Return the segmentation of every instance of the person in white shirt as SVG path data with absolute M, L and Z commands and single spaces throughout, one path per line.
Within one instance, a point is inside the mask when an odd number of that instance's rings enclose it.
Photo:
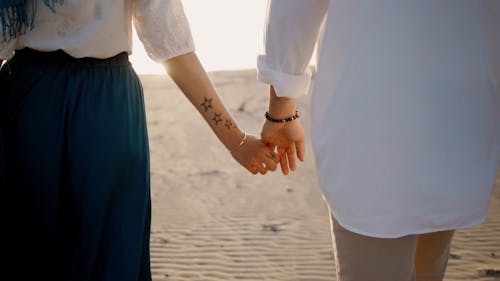
M 500 31 L 500 0 L 440 0 L 405 1 L 395 0 L 309 0 L 270 0 L 265 35 L 265 54 L 258 58 L 258 79 L 271 85 L 268 120 L 279 121 L 296 115 L 296 97 L 307 94 L 312 74 L 308 67 L 314 48 L 318 45 L 317 73 L 314 84 L 311 111 L 312 140 L 320 185 L 333 213 L 333 229 L 337 272 L 340 280 L 443 280 L 454 230 L 479 224 L 485 219 L 500 159 Z M 304 134 L 298 120 L 278 123 L 267 121 L 262 130 L 262 139 L 272 146 L 277 146 L 283 172 L 295 169 L 295 157 L 304 158 Z
M 205 119 L 213 131 L 238 162 L 254 174 L 274 170 L 277 164 L 275 154 L 258 139 L 241 131 L 220 99 L 196 56 L 189 26 L 179 0 L 13 0 L 0 2 L 0 59 L 9 59 L 0 70 L 0 150 L 4 151 L 0 174 L 0 280 L 111 281 L 151 281 L 149 248 L 150 220 L 149 153 L 142 87 L 128 60 L 131 49 L 132 21 L 151 58 L 165 65 L 169 74 Z

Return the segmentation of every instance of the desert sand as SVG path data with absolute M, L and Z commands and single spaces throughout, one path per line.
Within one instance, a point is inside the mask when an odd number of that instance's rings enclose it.
M 279 281 L 336 281 L 330 231 L 329 213 L 315 178 L 314 158 L 309 141 L 307 149 L 307 158 L 292 175 L 285 177 L 278 172 L 264 176 L 255 176 L 238 166 L 192 106 L 167 76 L 141 76 L 145 92 L 150 136 L 153 216 L 151 244 L 151 259 L 154 281 L 270 280 Z M 480 226 L 458 231 L 454 239 L 446 280 L 500 280 L 500 178 L 498 178 L 487 221 Z M 254 70 L 211 73 L 211 77 L 225 103 L 242 128 L 253 134 L 258 135 L 267 105 L 266 87 L 255 80 L 256 74 Z M 309 132 L 309 98 L 300 99 L 300 108 L 304 116 L 302 121 Z

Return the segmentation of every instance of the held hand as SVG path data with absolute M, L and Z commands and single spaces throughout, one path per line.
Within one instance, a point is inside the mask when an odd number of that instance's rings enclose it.
M 260 140 L 254 136 L 248 135 L 244 144 L 239 147 L 232 152 L 231 153 L 234 159 L 254 175 L 258 173 L 263 175 L 267 173 L 267 171 L 275 171 L 277 167 L 278 159 L 277 155 L 268 147 Z
M 296 154 L 300 161 L 304 161 L 305 152 L 304 133 L 302 126 L 298 119 L 287 123 L 275 123 L 268 121 L 264 123 L 261 134 L 262 140 L 263 142 L 273 149 L 277 147 L 280 164 L 283 174 L 288 175 L 289 170 L 296 171 L 296 165 L 295 156 Z

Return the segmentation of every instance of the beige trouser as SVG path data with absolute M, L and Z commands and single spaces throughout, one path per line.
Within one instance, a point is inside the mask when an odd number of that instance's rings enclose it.
M 451 242 L 454 231 L 446 231 L 417 235 L 411 235 L 393 239 L 374 238 L 361 235 L 351 232 L 340 226 L 338 222 L 332 217 L 334 250 L 337 267 L 338 281 L 439 281 L 443 280 L 449 255 Z

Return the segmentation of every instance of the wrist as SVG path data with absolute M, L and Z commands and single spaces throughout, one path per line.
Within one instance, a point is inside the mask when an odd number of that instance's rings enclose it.
M 271 85 L 270 89 L 269 110 L 268 109 L 269 114 L 274 118 L 278 119 L 282 119 L 287 118 L 296 114 L 297 108 L 296 101 L 294 98 L 282 97 L 278 97 L 275 92 L 273 87 Z
M 282 123 L 280 124 L 291 122 L 299 118 L 300 118 L 300 112 L 298 111 L 296 111 L 294 115 L 291 115 L 287 117 L 283 118 L 276 118 L 274 117 L 268 112 L 265 113 L 265 117 L 267 121 L 274 123 Z
M 226 147 L 230 153 L 236 152 L 237 151 L 243 146 L 246 141 L 247 137 L 247 133 L 238 129 L 234 131 L 234 134 L 231 134 L 230 138 L 228 140 L 225 144 Z

